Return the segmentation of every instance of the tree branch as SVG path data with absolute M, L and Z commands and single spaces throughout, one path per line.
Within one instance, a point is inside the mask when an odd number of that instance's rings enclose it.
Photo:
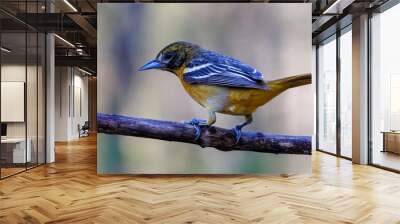
M 195 129 L 191 125 L 177 122 L 165 121 L 148 119 L 101 113 L 97 113 L 97 117 L 98 133 L 112 134 L 141 137 L 195 144 L 205 147 L 211 147 L 223 151 L 250 151 L 267 153 L 286 154 L 311 154 L 311 136 L 290 136 L 270 134 L 266 134 L 259 132 L 243 132 L 240 140 L 238 144 L 234 144 L 235 139 L 232 130 L 225 129 L 213 126 L 208 126 L 202 127 L 202 132 L 199 140 L 195 142 Z

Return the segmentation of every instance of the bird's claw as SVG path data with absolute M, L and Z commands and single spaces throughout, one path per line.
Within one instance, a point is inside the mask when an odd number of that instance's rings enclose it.
M 207 125 L 207 121 L 202 119 L 193 118 L 193 119 L 189 121 L 186 121 L 183 123 L 192 125 L 195 129 L 195 141 L 198 141 L 200 138 L 201 134 L 201 130 L 200 126 L 205 126 Z
M 243 127 L 239 126 L 235 126 L 235 128 L 233 128 L 234 135 L 235 137 L 235 141 L 234 145 L 236 145 L 239 141 L 241 137 L 241 128 Z

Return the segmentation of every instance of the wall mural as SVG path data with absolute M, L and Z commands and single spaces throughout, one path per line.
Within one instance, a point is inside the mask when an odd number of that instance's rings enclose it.
M 205 4 L 127 4 L 106 3 L 99 4 L 98 21 L 98 169 L 98 173 L 159 174 L 215 173 L 297 173 L 310 171 L 311 135 L 313 131 L 313 104 L 311 84 L 311 9 L 309 4 L 219 4 L 215 5 Z M 288 14 L 292 15 L 289 19 L 283 15 Z

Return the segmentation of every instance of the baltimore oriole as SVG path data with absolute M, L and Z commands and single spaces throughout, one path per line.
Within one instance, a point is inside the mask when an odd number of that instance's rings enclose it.
M 263 105 L 284 91 L 290 88 L 305 85 L 311 83 L 311 74 L 304 74 L 271 81 L 264 81 L 262 73 L 252 67 L 233 58 L 202 48 L 198 45 L 183 41 L 179 41 L 168 45 L 157 54 L 156 58 L 142 66 L 139 71 L 154 69 L 162 70 L 174 73 L 179 79 L 184 88 L 191 97 L 199 104 L 207 109 L 209 114 L 208 121 L 193 118 L 189 123 L 195 127 L 196 131 L 196 140 L 198 140 L 201 134 L 200 126 L 211 125 L 216 122 L 216 113 L 245 116 L 246 120 L 245 122 L 234 127 L 233 130 L 235 135 L 236 143 L 240 140 L 241 133 L 241 129 L 252 122 L 252 115 L 259 106 Z

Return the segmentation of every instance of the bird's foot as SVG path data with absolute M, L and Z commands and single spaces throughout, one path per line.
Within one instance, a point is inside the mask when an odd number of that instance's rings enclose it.
M 241 132 L 242 126 L 238 125 L 239 126 L 234 126 L 236 127 L 231 130 L 234 132 L 235 141 L 234 145 L 236 145 L 239 141 L 241 137 Z
M 186 121 L 183 123 L 192 125 L 195 129 L 195 141 L 198 141 L 200 139 L 201 133 L 201 126 L 207 126 L 207 121 L 202 119 L 193 118 L 193 119 L 189 121 Z

